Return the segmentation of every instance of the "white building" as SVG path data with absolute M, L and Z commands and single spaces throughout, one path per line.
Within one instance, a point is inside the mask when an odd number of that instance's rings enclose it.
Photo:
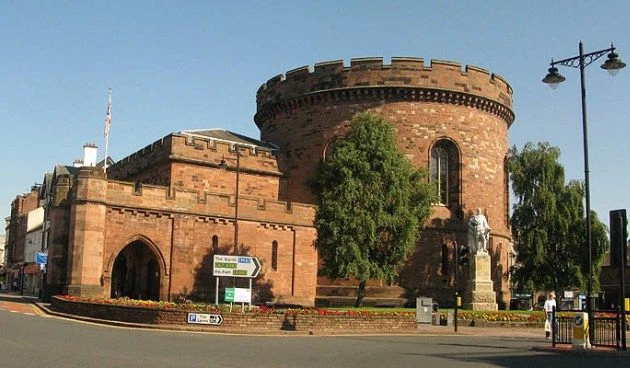
M 37 253 L 42 252 L 42 235 L 44 216 L 44 207 L 39 207 L 28 213 L 27 224 L 27 229 L 25 237 L 25 261 L 27 264 L 24 271 L 25 273 L 24 294 L 39 295 L 42 283 L 42 272 L 39 266 L 36 262 L 36 257 Z
M 5 275 L 6 271 L 5 266 L 7 262 L 6 263 L 5 254 L 5 245 L 6 239 L 5 235 L 0 235 L 0 290 L 1 290 L 5 288 Z

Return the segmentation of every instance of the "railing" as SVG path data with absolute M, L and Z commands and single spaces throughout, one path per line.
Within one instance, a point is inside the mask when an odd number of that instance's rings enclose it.
M 573 344 L 573 329 L 574 325 L 573 321 L 573 317 L 565 316 L 558 316 L 554 307 L 552 315 L 552 345 L 554 348 L 556 344 Z
M 593 320 L 589 322 L 589 328 L 592 329 L 592 340 L 590 342 L 592 346 L 607 347 L 615 348 L 622 351 L 622 328 L 626 327 L 622 322 L 622 313 L 617 310 L 611 310 L 607 311 L 597 310 L 593 312 Z M 558 344 L 573 344 L 574 316 L 559 315 L 558 312 L 564 311 L 553 309 L 552 316 L 552 344 L 554 347 Z
M 610 347 L 621 349 L 621 313 L 618 311 L 594 311 L 594 317 L 590 326 L 593 330 L 593 341 L 590 343 L 595 346 Z

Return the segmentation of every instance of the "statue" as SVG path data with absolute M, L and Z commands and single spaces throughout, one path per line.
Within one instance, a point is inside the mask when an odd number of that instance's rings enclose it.
M 486 253 L 488 252 L 489 235 L 491 230 L 486 218 L 479 207 L 473 216 L 469 219 L 468 226 L 468 244 L 471 254 Z

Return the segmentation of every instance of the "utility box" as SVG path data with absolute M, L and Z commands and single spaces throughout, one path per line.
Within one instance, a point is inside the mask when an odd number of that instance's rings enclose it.
M 418 297 L 416 300 L 416 319 L 418 323 L 432 323 L 432 299 L 424 297 Z

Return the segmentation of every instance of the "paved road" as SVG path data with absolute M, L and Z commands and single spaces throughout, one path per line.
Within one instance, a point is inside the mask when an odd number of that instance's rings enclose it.
M 113 327 L 48 316 L 36 312 L 30 304 L 0 295 L 0 367 L 71 367 L 318 367 L 528 367 L 619 367 L 628 363 L 628 357 L 612 355 L 573 355 L 533 351 L 532 346 L 548 345 L 537 331 L 514 329 L 463 329 L 460 333 L 427 331 L 427 335 L 399 336 L 306 336 L 298 335 L 256 336 L 181 332 Z

